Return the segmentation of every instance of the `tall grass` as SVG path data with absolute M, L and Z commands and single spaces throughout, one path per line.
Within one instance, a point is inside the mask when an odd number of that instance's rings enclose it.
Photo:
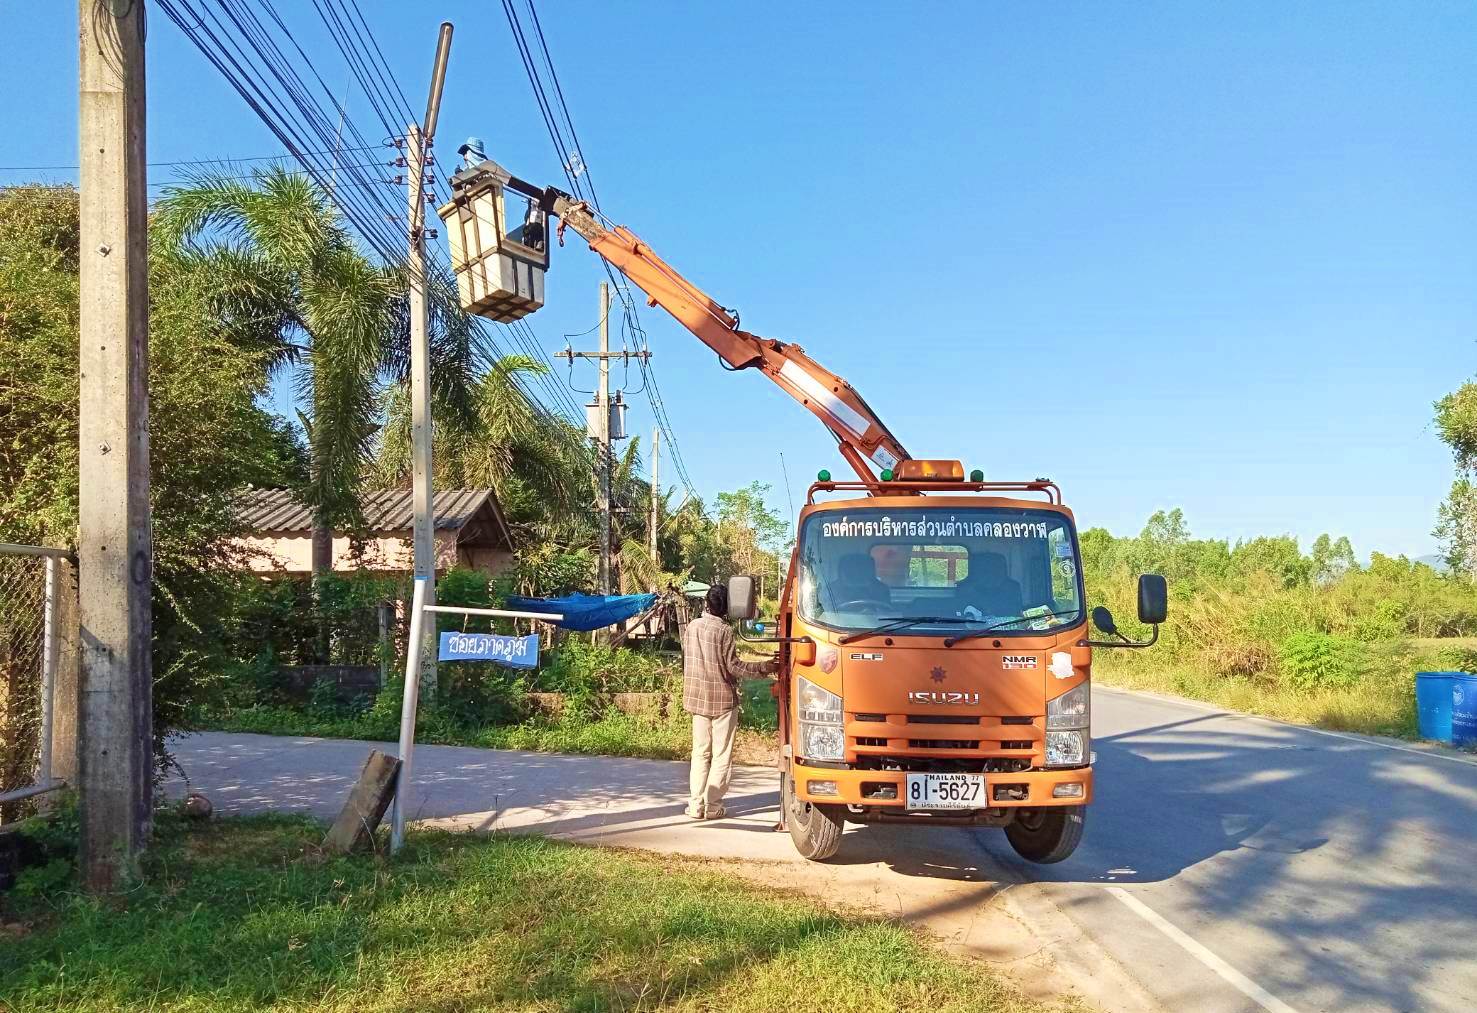
M 1477 634 L 1477 592 L 1468 582 L 1406 559 L 1375 555 L 1368 566 L 1356 565 L 1351 552 L 1335 560 L 1301 552 L 1293 538 L 1259 539 L 1234 545 L 1212 540 L 1192 540 L 1171 515 L 1158 515 L 1137 539 L 1116 539 L 1100 531 L 1083 534 L 1090 601 L 1109 606 L 1126 632 L 1136 631 L 1135 576 L 1142 572 L 1163 572 L 1170 579 L 1171 613 L 1156 647 L 1146 651 L 1098 651 L 1095 669 L 1104 682 L 1189 696 L 1229 707 L 1294 721 L 1353 731 L 1415 737 L 1414 677 L 1417 670 L 1477 668 L 1477 656 L 1464 639 Z

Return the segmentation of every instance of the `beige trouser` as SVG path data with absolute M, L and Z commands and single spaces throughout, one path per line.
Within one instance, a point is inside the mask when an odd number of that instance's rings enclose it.
M 719 807 L 725 794 L 731 777 L 732 755 L 738 709 L 734 708 L 714 717 L 693 715 L 693 745 L 691 763 L 689 813 L 698 814 Z

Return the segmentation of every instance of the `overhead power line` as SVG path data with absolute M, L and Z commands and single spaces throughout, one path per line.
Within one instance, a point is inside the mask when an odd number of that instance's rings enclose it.
M 603 216 L 590 172 L 589 162 L 580 145 L 533 0 L 525 1 L 543 64 L 541 71 L 513 0 L 502 0 L 503 8 L 538 106 L 572 194 L 590 205 Z M 689 495 L 695 496 L 696 492 L 687 469 L 648 356 L 640 357 L 643 384 L 653 415 L 667 442 L 670 458 Z M 602 266 L 622 305 L 622 340 L 633 342 L 638 352 L 649 352 L 649 345 L 626 277 L 602 259 Z M 550 84 L 546 86 L 543 79 L 545 72 Z
M 291 153 L 286 151 L 275 154 L 250 156 L 225 156 L 217 158 L 162 161 L 154 161 L 146 163 L 148 167 L 180 167 L 214 165 L 231 165 L 236 163 L 262 161 L 281 161 L 291 157 Z M 305 153 L 312 155 L 338 155 L 371 151 L 384 151 L 387 145 L 381 144 L 353 147 L 347 146 Z M 79 165 L 58 165 L 0 166 L 0 172 L 79 170 Z
M 407 222 L 403 198 L 388 167 L 364 163 L 354 154 L 374 150 L 401 152 L 399 137 L 415 116 L 355 0 L 313 0 L 313 6 L 352 78 L 372 110 L 378 126 L 363 128 L 327 84 L 314 58 L 325 50 L 301 43 L 281 11 L 272 0 L 158 0 L 161 10 L 230 84 L 286 149 L 286 153 L 329 197 L 354 233 L 386 263 L 401 263 L 405 259 Z M 561 389 L 544 376 L 537 396 L 524 376 L 512 381 L 538 411 L 576 418 L 581 414 Z M 484 369 L 506 354 L 486 321 L 473 317 L 470 333 L 473 346 L 463 351 Z M 450 266 L 440 248 L 432 247 L 431 284 L 455 287 Z M 426 199 L 432 202 L 444 182 L 431 155 L 432 182 Z M 205 159 L 182 163 L 202 166 L 241 160 Z

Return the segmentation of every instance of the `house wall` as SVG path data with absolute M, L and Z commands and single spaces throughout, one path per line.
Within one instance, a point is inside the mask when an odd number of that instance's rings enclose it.
M 410 531 L 394 531 L 354 544 L 348 538 L 335 537 L 333 551 L 333 571 L 350 572 L 358 570 L 404 572 L 414 568 L 413 544 Z M 254 572 L 311 573 L 311 538 L 307 536 L 282 536 L 262 535 L 237 539 L 235 543 L 254 552 L 250 567 Z M 460 565 L 495 574 L 511 564 L 512 553 L 505 550 L 481 547 L 457 546 L 455 531 L 440 531 L 435 534 L 435 554 L 437 571 L 442 571 Z

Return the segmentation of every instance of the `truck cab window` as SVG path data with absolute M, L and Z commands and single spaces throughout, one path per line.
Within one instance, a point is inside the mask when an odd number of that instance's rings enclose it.
M 938 635 L 939 631 L 970 628 L 983 620 L 1025 619 L 1018 633 L 1030 633 L 1080 621 L 1081 592 L 1075 541 L 1069 519 L 1056 511 L 974 507 L 941 512 L 920 508 L 897 510 L 862 508 L 839 517 L 831 513 L 810 518 L 802 529 L 800 613 L 804 617 L 841 630 L 869 629 L 882 617 L 929 617 L 929 621 L 910 628 L 911 633 Z

